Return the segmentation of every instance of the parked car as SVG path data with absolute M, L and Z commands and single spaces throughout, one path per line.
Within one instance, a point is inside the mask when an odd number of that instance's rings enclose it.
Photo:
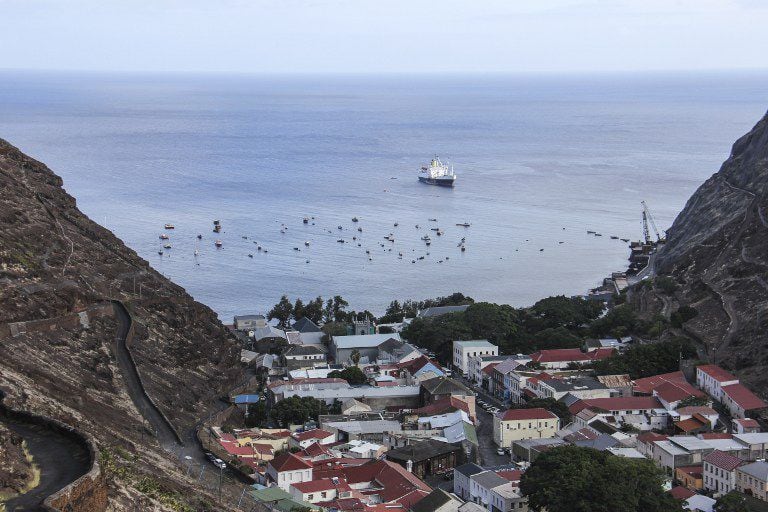
M 218 459 L 217 458 L 214 454 L 210 452 L 206 452 L 205 454 L 206 458 L 212 462 L 213 462 Z
M 503 448 L 498 448 L 497 450 L 497 454 L 501 456 L 505 455 L 505 452 Z
M 213 462 L 213 464 L 217 467 L 221 469 L 225 469 L 226 468 L 226 464 L 223 460 L 216 458 Z

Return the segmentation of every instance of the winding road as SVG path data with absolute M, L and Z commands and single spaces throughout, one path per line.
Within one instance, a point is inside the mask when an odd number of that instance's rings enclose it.
M 1 421 L 9 428 L 24 439 L 36 465 L 40 470 L 40 482 L 38 486 L 23 494 L 9 500 L 4 504 L 9 512 L 33 511 L 42 510 L 41 504 L 50 495 L 58 491 L 87 473 L 91 465 L 90 454 L 86 446 L 69 436 L 43 425 L 39 425 L 19 419 L 3 416 Z

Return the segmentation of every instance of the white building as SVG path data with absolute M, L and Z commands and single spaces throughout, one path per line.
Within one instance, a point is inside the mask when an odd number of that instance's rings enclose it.
M 728 493 L 736 489 L 736 468 L 745 463 L 740 459 L 730 454 L 719 450 L 714 450 L 703 458 L 702 470 L 704 488 L 714 492 L 714 496 L 720 496 Z
M 703 390 L 712 397 L 718 401 L 723 401 L 722 387 L 739 383 L 739 379 L 730 373 L 716 365 L 704 365 L 696 367 L 696 381 L 699 388 Z
M 453 474 L 453 492 L 462 499 L 466 501 L 471 501 L 470 486 L 470 480 L 471 476 L 481 473 L 485 471 L 481 466 L 473 463 L 467 463 L 455 468 Z
M 453 363 L 454 369 L 460 370 L 464 376 L 469 374 L 469 356 L 494 356 L 498 355 L 498 347 L 487 340 L 474 340 L 460 341 L 458 340 L 453 342 Z
M 468 372 L 466 375 L 469 379 L 477 384 L 482 384 L 483 378 L 482 370 L 493 363 L 498 363 L 507 359 L 507 356 L 490 355 L 481 355 L 475 356 L 473 355 L 468 357 Z
M 291 453 L 286 453 L 278 457 L 268 463 L 266 473 L 269 479 L 286 492 L 290 492 L 290 486 L 295 483 L 308 482 L 312 480 L 313 470 L 313 466 L 299 457 Z

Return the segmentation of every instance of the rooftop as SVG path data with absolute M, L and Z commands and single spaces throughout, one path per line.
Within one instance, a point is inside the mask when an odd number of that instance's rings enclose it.
M 473 475 L 469 478 L 480 486 L 486 489 L 491 489 L 495 487 L 509 483 L 509 480 L 500 476 L 493 471 L 484 471 L 484 472 Z
M 653 397 L 644 397 L 623 397 L 583 399 L 569 407 L 572 413 L 577 413 L 585 408 L 589 408 L 607 411 L 642 410 L 650 410 L 662 407 L 657 398 Z
M 716 365 L 702 365 L 697 367 L 697 372 L 699 371 L 704 373 L 708 375 L 718 382 L 738 381 L 738 378 L 729 372 Z
M 611 348 L 602 348 L 589 352 L 583 352 L 577 347 L 572 349 L 561 349 L 541 350 L 531 354 L 531 360 L 535 362 L 545 363 L 550 362 L 574 362 L 600 360 L 608 358 L 612 356 L 615 350 Z
M 284 453 L 268 463 L 278 472 L 291 471 L 295 470 L 308 469 L 312 468 L 312 465 L 292 453 Z
M 475 474 L 485 471 L 485 469 L 478 465 L 474 463 L 466 463 L 453 469 L 458 472 L 465 476 L 469 477 Z
M 543 408 L 530 408 L 526 409 L 510 409 L 506 411 L 498 413 L 498 415 L 502 421 L 514 421 L 540 419 L 556 419 L 559 417 L 551 412 Z
M 464 385 L 457 381 L 446 377 L 436 377 L 421 382 L 421 386 L 431 394 L 434 395 L 452 394 L 459 395 L 474 395 L 473 391 Z
M 418 316 L 424 318 L 439 316 L 450 313 L 462 312 L 466 310 L 470 305 L 456 305 L 454 306 L 447 306 L 431 307 L 424 310 L 419 311 Z
M 687 382 L 682 371 L 676 371 L 668 373 L 656 375 L 635 380 L 633 384 L 633 391 L 637 393 L 650 394 L 657 387 L 667 382 Z
M 315 429 L 306 431 L 294 433 L 292 437 L 299 441 L 303 441 L 315 439 L 326 439 L 334 434 L 322 429 Z
M 341 349 L 356 348 L 372 348 L 377 347 L 384 342 L 390 339 L 401 341 L 400 335 L 396 333 L 392 333 L 390 334 L 377 334 L 355 335 L 333 336 L 333 343 L 336 347 Z
M 563 379 L 547 379 L 543 381 L 545 383 L 556 391 L 561 392 L 585 390 L 589 390 L 606 389 L 605 385 L 593 377 L 568 377 Z
M 768 404 L 758 397 L 751 391 L 740 383 L 723 386 L 722 391 L 741 408 L 745 410 L 753 410 L 768 407 Z
M 293 324 L 293 329 L 300 332 L 304 333 L 309 332 L 321 332 L 320 328 L 316 324 L 306 317 L 302 317 Z
M 717 467 L 726 471 L 731 471 L 743 464 L 742 460 L 728 453 L 719 450 L 715 450 L 703 457 L 703 462 L 707 462 Z
M 406 446 L 389 450 L 386 454 L 387 459 L 397 461 L 410 461 L 417 462 L 430 459 L 436 456 L 447 454 L 461 449 L 458 446 L 431 439 L 426 440 L 415 442 Z
M 759 480 L 764 481 L 768 480 L 768 464 L 764 461 L 758 461 L 740 467 L 739 470 Z
M 485 339 L 481 340 L 455 340 L 453 343 L 455 347 L 463 348 L 472 347 L 497 348 L 497 346 L 493 344 L 489 341 Z

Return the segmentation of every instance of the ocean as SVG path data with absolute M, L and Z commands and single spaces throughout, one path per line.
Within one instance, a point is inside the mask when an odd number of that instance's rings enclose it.
M 647 202 L 660 230 L 667 229 L 697 186 L 718 169 L 734 142 L 765 113 L 768 102 L 768 73 L 642 74 L 519 76 L 481 75 L 287 76 L 123 75 L 4 71 L 0 73 L 0 136 L 55 170 L 86 215 L 107 227 L 160 271 L 229 321 L 234 314 L 265 313 L 284 293 L 292 299 L 342 295 L 353 309 L 382 313 L 391 299 L 428 298 L 460 291 L 477 299 L 524 306 L 546 296 L 582 294 L 627 265 L 627 244 L 609 237 L 641 238 L 641 199 Z M 418 183 L 419 168 L 436 155 L 452 164 L 459 178 L 453 190 Z M 172 247 L 159 256 L 161 233 L 169 234 Z M 212 233 L 214 219 L 221 221 L 222 234 Z M 430 247 L 419 238 L 430 233 Z

